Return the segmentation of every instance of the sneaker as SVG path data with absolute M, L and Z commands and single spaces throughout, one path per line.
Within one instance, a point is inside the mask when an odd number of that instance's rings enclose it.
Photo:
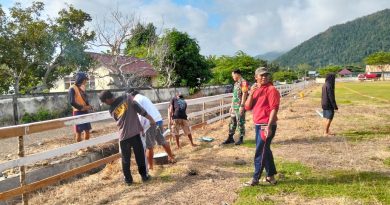
M 148 174 L 147 174 L 143 176 L 142 177 L 142 181 L 145 182 L 149 181 L 151 178 L 152 177 Z

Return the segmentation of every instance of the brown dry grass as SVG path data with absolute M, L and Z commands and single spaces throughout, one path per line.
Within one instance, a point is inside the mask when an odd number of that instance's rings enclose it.
M 199 147 L 191 148 L 186 137 L 181 137 L 184 146 L 181 150 L 173 149 L 179 162 L 173 165 L 157 166 L 152 174 L 153 180 L 147 183 L 142 183 L 136 171 L 136 165 L 132 162 L 132 172 L 136 183 L 131 186 L 124 186 L 119 160 L 108 166 L 102 171 L 58 186 L 53 186 L 33 195 L 30 200 L 30 204 L 210 204 L 233 203 L 237 198 L 242 182 L 251 176 L 253 169 L 252 161 L 254 152 L 253 148 L 231 146 L 223 147 L 216 146 L 226 138 L 229 120 L 207 126 L 207 130 L 198 130 L 194 132 L 194 138 L 205 136 L 214 137 L 216 141 L 209 143 L 202 143 Z M 320 89 L 316 87 L 305 91 L 307 97 L 303 99 L 295 99 L 291 97 L 284 98 L 282 102 L 277 133 L 274 142 L 273 150 L 275 157 L 285 160 L 298 161 L 315 169 L 348 169 L 376 171 L 384 172 L 388 171 L 381 161 L 390 156 L 388 148 L 390 141 L 388 137 L 352 142 L 339 134 L 349 130 L 358 130 L 362 127 L 375 127 L 378 121 L 388 118 L 390 112 L 389 108 L 378 111 L 376 107 L 363 106 L 367 112 L 361 113 L 362 106 L 340 106 L 340 110 L 336 115 L 332 128 L 338 135 L 334 137 L 322 137 L 322 122 L 315 112 L 315 109 L 320 107 L 317 100 L 313 96 L 313 90 Z M 330 198 L 310 199 L 289 194 L 284 196 L 264 196 L 278 204 L 359 204 L 359 202 L 348 198 Z M 250 113 L 248 113 L 247 124 L 247 140 L 254 136 Z M 236 159 L 246 160 L 247 165 L 241 166 L 233 164 Z M 189 169 L 195 169 L 199 175 L 191 176 L 187 175 Z M 355 119 L 350 115 L 359 117 Z

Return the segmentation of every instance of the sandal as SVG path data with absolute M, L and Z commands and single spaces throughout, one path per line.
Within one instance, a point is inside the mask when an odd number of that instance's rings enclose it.
M 243 186 L 247 187 L 254 186 L 255 186 L 259 184 L 259 182 L 254 180 L 250 180 L 250 181 L 244 183 Z
M 265 179 L 266 181 L 267 182 L 272 185 L 277 185 L 277 180 L 275 180 L 275 179 L 271 181 L 271 180 L 267 178 Z

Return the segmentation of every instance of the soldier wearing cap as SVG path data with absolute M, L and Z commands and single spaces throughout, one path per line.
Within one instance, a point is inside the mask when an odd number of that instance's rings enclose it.
M 88 80 L 89 79 L 86 73 L 80 72 L 79 71 L 76 75 L 75 84 L 72 85 L 69 90 L 69 103 L 71 104 L 73 111 L 73 116 L 87 114 L 88 112 L 92 107 L 90 106 L 88 98 L 85 91 L 85 87 Z M 75 138 L 76 142 L 80 142 L 81 140 L 81 133 L 84 132 L 84 140 L 88 140 L 90 137 L 91 124 L 89 123 L 82 123 L 84 124 L 79 124 L 75 125 L 74 129 L 75 133 Z

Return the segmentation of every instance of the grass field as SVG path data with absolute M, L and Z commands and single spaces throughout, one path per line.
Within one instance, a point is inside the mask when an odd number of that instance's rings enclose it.
M 337 104 L 383 104 L 390 103 L 390 82 L 349 82 L 347 83 L 336 83 L 335 93 L 336 97 Z M 316 97 L 320 100 L 321 90 L 317 90 L 314 95 Z
M 278 185 L 272 186 L 264 183 L 260 186 L 244 188 L 240 193 L 239 201 L 238 199 L 235 204 L 274 204 L 279 202 L 277 201 L 273 201 L 271 196 L 276 195 L 282 196 L 284 195 L 288 196 L 294 194 L 312 199 L 332 197 L 348 198 L 367 204 L 375 202 L 386 204 L 390 204 L 390 177 L 380 173 L 370 172 L 342 171 L 315 171 L 299 163 L 295 163 L 276 160 L 276 164 L 278 165 L 279 173 L 283 175 L 282 179 L 279 179 Z

